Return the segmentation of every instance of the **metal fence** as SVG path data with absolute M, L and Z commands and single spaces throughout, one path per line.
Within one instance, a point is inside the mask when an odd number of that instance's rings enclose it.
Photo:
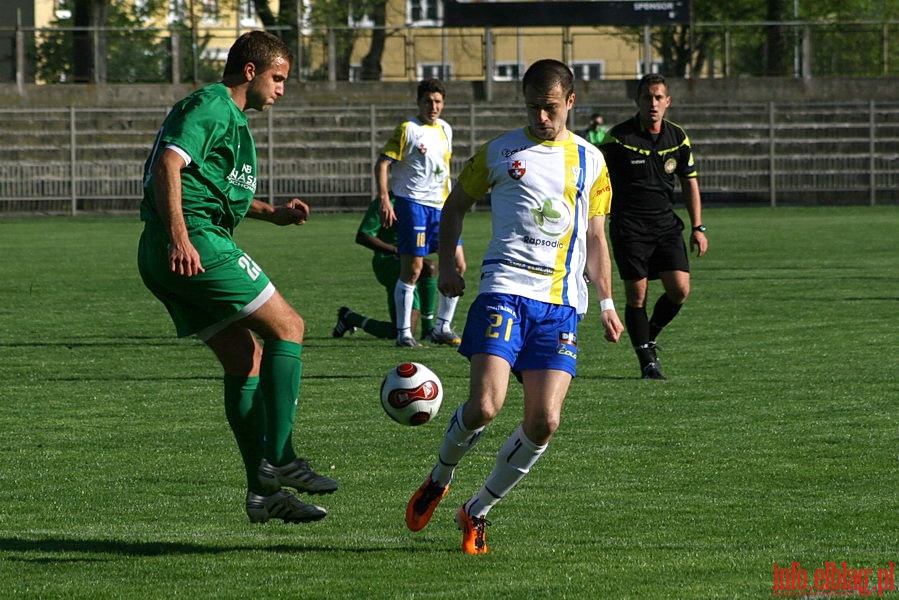
M 899 103 L 788 104 L 678 105 L 669 111 L 669 118 L 684 125 L 690 136 L 700 175 L 700 181 L 706 203 L 753 205 L 804 204 L 899 204 Z M 0 116 L 4 141 L 0 153 L 5 175 L 0 181 L 0 214 L 135 211 L 140 201 L 143 163 L 168 107 L 115 109 L 70 107 L 61 109 L 6 109 Z M 259 197 L 274 203 L 299 195 L 321 210 L 355 210 L 365 206 L 374 193 L 372 170 L 374 160 L 396 124 L 410 116 L 409 106 L 362 105 L 330 107 L 278 106 L 264 113 L 249 113 L 259 156 Z M 478 146 L 498 134 L 524 123 L 521 105 L 475 104 L 448 106 L 443 115 L 455 128 L 453 167 L 455 174 Z M 586 123 L 587 112 L 601 111 L 609 124 L 633 115 L 633 104 L 611 104 L 580 108 L 572 118 L 572 124 Z
M 585 77 L 609 79 L 637 78 L 646 67 L 663 68 L 662 59 L 645 40 L 664 32 L 658 27 L 644 30 L 608 27 L 466 28 L 401 26 L 380 28 L 385 34 L 381 81 L 412 81 L 431 75 L 447 80 L 517 80 L 523 67 L 539 57 L 557 56 L 573 66 L 583 65 Z M 194 29 L 53 27 L 47 28 L 0 26 L 0 80 L 19 82 L 73 82 L 71 58 L 60 54 L 76 32 L 87 35 L 95 64 L 92 83 L 199 83 L 214 80 L 221 70 L 227 47 L 244 28 L 203 26 Z M 702 69 L 686 77 L 733 77 L 788 74 L 796 77 L 899 76 L 899 22 L 898 21 L 806 22 L 693 23 L 694 50 L 706 57 Z M 377 28 L 305 28 L 296 48 L 299 80 L 354 80 L 360 76 L 360 57 L 369 51 L 370 32 Z M 771 72 L 766 49 L 775 33 L 782 45 L 777 53 L 786 68 Z M 338 57 L 348 55 L 350 64 L 342 64 Z

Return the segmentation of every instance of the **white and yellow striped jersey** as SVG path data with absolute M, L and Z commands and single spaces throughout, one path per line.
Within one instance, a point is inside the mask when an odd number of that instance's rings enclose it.
M 424 124 L 416 117 L 398 125 L 380 153 L 391 159 L 390 182 L 391 191 L 394 196 L 403 197 L 424 205 L 441 208 L 450 190 L 450 161 L 452 154 L 452 129 L 448 123 L 439 118 L 434 125 Z
M 493 236 L 484 258 L 479 291 L 514 294 L 540 301 L 575 307 L 580 315 L 587 311 L 587 286 L 584 277 L 587 221 L 592 217 L 609 213 L 613 193 L 602 153 L 588 142 L 570 132 L 567 141 L 554 142 L 535 139 L 523 128 L 502 135 L 485 144 L 466 164 L 458 181 L 469 196 L 480 199 L 489 191 L 492 211 Z

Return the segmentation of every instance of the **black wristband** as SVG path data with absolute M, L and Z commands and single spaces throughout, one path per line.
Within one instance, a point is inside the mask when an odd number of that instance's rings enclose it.
M 702 225 L 697 225 L 699 226 L 694 226 L 691 231 L 698 232 L 703 232 L 703 234 L 706 230 L 706 226 Z

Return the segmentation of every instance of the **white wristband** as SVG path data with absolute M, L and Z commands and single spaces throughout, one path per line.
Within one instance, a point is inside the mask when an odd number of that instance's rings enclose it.
M 614 303 L 612 298 L 607 298 L 600 301 L 600 305 L 601 311 L 611 310 L 615 309 Z

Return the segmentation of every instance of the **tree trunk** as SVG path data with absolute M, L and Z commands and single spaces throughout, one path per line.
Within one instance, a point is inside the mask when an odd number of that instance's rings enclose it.
M 788 55 L 789 47 L 789 42 L 784 26 L 773 25 L 766 28 L 766 75 L 771 76 L 783 76 L 789 74 L 788 70 L 790 62 Z M 773 22 L 781 22 L 787 17 L 786 0 L 767 0 L 767 20 Z
M 386 23 L 386 1 L 375 2 L 372 8 L 372 12 L 371 16 L 374 22 L 375 27 L 371 33 L 371 40 L 369 52 L 362 58 L 361 65 L 361 80 L 380 81 L 382 73 L 382 59 L 385 48 L 387 35 L 386 31 L 384 27 Z

